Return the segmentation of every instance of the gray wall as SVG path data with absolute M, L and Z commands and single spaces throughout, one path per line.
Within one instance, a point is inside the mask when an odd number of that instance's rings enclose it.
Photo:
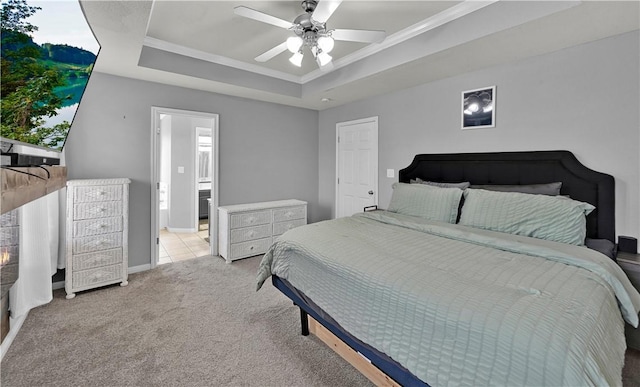
M 319 112 L 319 206 L 321 219 L 334 216 L 335 177 L 335 139 L 336 123 L 373 116 L 379 116 L 379 205 L 387 207 L 391 194 L 391 184 L 397 180 L 397 170 L 409 165 L 414 155 L 420 153 L 473 152 L 570 149 L 583 164 L 593 169 L 613 175 L 616 180 L 616 219 L 618 235 L 638 236 L 640 227 L 640 176 L 639 59 L 639 32 L 629 33 L 509 64 L 485 69 L 438 81 L 390 94 L 375 97 Z M 496 85 L 496 127 L 489 129 L 461 130 L 461 91 Z M 396 179 L 386 178 L 387 168 L 396 170 Z
M 170 208 L 168 227 L 176 229 L 193 229 L 195 226 L 195 183 L 196 179 L 195 164 L 196 151 L 195 148 L 195 130 L 192 124 L 192 118 L 178 115 L 171 115 L 171 172 L 170 199 L 169 210 Z M 179 166 L 184 169 L 183 173 L 178 172 Z
M 219 114 L 220 170 L 220 205 L 292 198 L 309 201 L 309 221 L 318 220 L 318 112 L 310 110 L 250 100 L 98 73 L 94 73 L 91 77 L 65 146 L 65 154 L 69 179 L 127 177 L 132 180 L 130 191 L 130 218 L 129 253 L 130 267 L 150 263 L 151 173 L 151 107 L 156 106 L 214 113 Z

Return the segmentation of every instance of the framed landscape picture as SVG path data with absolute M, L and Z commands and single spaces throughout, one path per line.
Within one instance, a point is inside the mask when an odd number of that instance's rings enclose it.
M 495 127 L 495 112 L 496 90 L 496 86 L 491 86 L 462 92 L 462 130 L 467 129 L 488 128 Z

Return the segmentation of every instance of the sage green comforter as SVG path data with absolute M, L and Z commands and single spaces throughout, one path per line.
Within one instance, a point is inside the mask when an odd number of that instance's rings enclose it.
M 307 225 L 288 231 L 273 244 L 262 260 L 258 275 L 258 290 L 271 274 L 285 279 L 308 296 L 350 333 L 397 361 L 419 378 L 432 386 L 481 386 L 496 385 L 561 386 L 620 385 L 625 348 L 624 319 L 637 327 L 640 296 L 616 263 L 605 256 L 588 248 L 442 223 L 381 211 Z

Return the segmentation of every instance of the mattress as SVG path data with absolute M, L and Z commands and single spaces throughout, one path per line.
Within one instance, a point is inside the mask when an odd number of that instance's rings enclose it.
M 617 265 L 609 258 L 588 248 L 434 222 L 383 211 L 377 211 L 308 225 L 289 231 L 274 243 L 263 259 L 259 270 L 258 287 L 272 274 L 285 279 L 302 292 L 356 338 L 390 357 L 426 383 L 436 385 L 620 385 L 625 348 L 624 320 L 637 327 L 640 296 Z

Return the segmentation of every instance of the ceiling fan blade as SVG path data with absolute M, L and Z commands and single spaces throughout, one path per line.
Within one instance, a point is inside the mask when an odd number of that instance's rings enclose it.
M 242 6 L 238 6 L 234 8 L 234 13 L 237 15 L 256 20 L 262 22 L 270 24 L 283 28 L 288 29 L 294 25 L 290 22 L 267 14 L 247 7 Z
M 320 23 L 325 23 L 331 16 L 338 7 L 341 4 L 342 0 L 320 0 L 317 4 L 315 9 L 312 15 L 312 19 Z
M 287 45 L 286 41 L 269 50 L 255 58 L 256 61 L 261 62 L 265 62 L 269 60 L 283 52 L 287 50 Z
M 368 43 L 379 43 L 383 41 L 386 37 L 386 32 L 377 30 L 364 30 L 342 29 L 336 29 L 331 31 L 331 35 L 335 40 L 344 41 L 348 41 Z

